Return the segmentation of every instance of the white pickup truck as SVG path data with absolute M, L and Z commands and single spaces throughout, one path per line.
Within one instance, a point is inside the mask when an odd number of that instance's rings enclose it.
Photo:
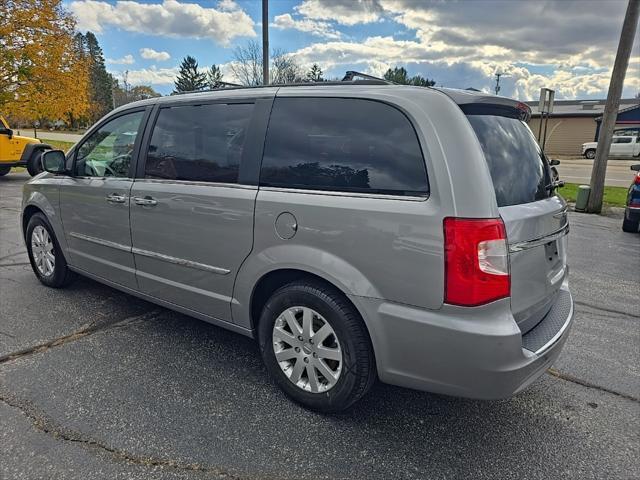
M 631 136 L 627 135 L 623 136 L 617 135 L 618 136 L 613 136 L 610 151 L 610 157 L 636 157 L 640 155 L 640 136 L 638 135 Z M 589 160 L 595 158 L 597 142 L 588 142 L 582 144 L 582 155 Z

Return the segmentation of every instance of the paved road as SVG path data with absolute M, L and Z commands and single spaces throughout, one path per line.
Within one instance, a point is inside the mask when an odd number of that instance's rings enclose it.
M 619 218 L 571 215 L 570 262 L 577 317 L 570 339 L 555 369 L 513 399 L 491 402 L 458 399 L 379 385 L 349 413 L 327 416 L 311 413 L 290 403 L 267 379 L 253 341 L 136 299 L 88 280 L 80 280 L 64 291 L 41 287 L 29 269 L 17 226 L 20 187 L 27 176 L 11 174 L 0 180 L 0 478 L 215 479 L 442 479 L 638 478 L 640 467 L 640 304 L 637 297 L 640 280 L 640 236 L 621 232 Z
M 38 137 L 44 141 L 49 140 L 55 140 L 75 143 L 82 138 L 82 134 L 77 134 L 58 132 L 43 131 L 38 133 Z M 32 136 L 33 132 L 24 131 L 22 134 Z
M 561 164 L 557 167 L 561 179 L 571 183 L 585 184 L 589 185 L 593 163 L 593 160 L 581 159 L 574 160 L 570 159 L 561 160 Z M 605 180 L 605 185 L 610 186 L 628 187 L 632 182 L 634 173 L 630 169 L 631 165 L 640 163 L 640 159 L 627 160 L 617 159 L 609 159 L 607 166 L 607 170 Z

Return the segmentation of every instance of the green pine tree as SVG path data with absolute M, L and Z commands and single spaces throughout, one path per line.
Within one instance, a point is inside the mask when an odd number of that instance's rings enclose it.
M 206 71 L 208 87 L 211 89 L 217 88 L 223 80 L 223 75 L 219 67 L 214 64 Z
M 177 78 L 174 83 L 175 87 L 173 94 L 177 93 L 204 90 L 208 87 L 207 75 L 198 70 L 198 64 L 195 58 L 191 56 L 187 56 L 182 60 Z
M 384 79 L 391 81 L 397 84 L 421 86 L 426 87 L 433 86 L 437 83 L 433 80 L 427 79 L 418 74 L 410 78 L 407 71 L 404 67 L 395 67 L 392 69 L 388 69 L 384 75 Z
M 315 63 L 314 63 L 307 74 L 306 75 L 306 80 L 310 82 L 320 82 L 324 81 L 323 76 L 323 72 L 321 68 Z
M 111 75 L 106 70 L 103 53 L 96 37 L 92 32 L 88 31 L 84 36 L 84 41 L 85 47 L 90 63 L 89 67 L 90 101 L 91 103 L 90 120 L 94 122 L 106 114 L 113 108 L 112 85 Z

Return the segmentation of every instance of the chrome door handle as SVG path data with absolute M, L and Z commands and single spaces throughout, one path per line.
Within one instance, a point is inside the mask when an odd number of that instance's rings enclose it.
M 157 201 L 151 197 L 147 196 L 143 198 L 141 197 L 133 197 L 134 203 L 138 205 L 145 206 L 155 206 L 157 203 Z
M 125 203 L 126 201 L 126 196 L 124 195 L 120 195 L 113 193 L 111 194 L 106 196 L 106 201 L 110 203 Z

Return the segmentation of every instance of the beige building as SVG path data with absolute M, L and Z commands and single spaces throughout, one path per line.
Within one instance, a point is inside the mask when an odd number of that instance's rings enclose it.
M 545 150 L 549 155 L 581 155 L 581 147 L 582 143 L 594 141 L 596 137 L 597 125 L 596 119 L 602 116 L 606 100 L 555 100 L 553 113 L 549 116 L 546 139 Z M 538 139 L 540 128 L 540 114 L 537 110 L 539 102 L 525 102 L 532 108 L 532 116 L 529 125 L 534 134 Z M 638 104 L 639 99 L 621 99 L 620 110 L 625 110 Z

